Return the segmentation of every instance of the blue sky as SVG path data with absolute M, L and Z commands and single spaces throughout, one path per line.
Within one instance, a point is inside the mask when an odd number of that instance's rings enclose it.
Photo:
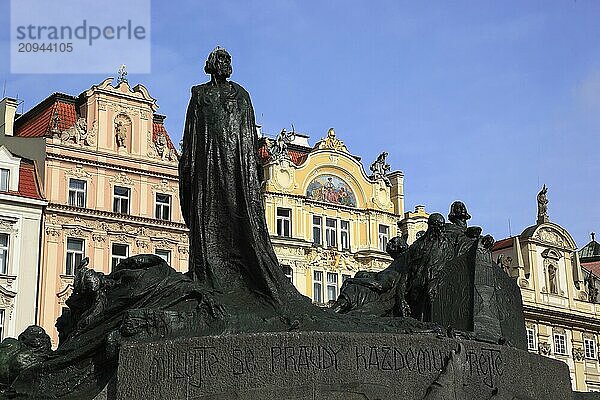
M 389 164 L 405 173 L 406 210 L 423 203 L 429 212 L 438 211 L 447 214 L 449 204 L 456 199 L 464 200 L 473 216 L 472 222 L 499 239 L 509 235 L 509 220 L 513 236 L 536 222 L 536 194 L 543 183 L 549 185 L 549 218 L 569 230 L 580 247 L 587 243 L 590 231 L 600 231 L 600 167 L 597 156 L 600 143 L 600 4 L 597 0 L 433 1 L 329 1 L 325 0 L 175 1 L 152 1 L 152 74 L 129 74 L 130 84 L 143 83 L 158 100 L 160 113 L 167 115 L 166 125 L 174 141 L 179 142 L 190 86 L 207 80 L 202 68 L 207 55 L 217 44 L 227 48 L 233 56 L 234 80 L 246 87 L 251 94 L 259 123 L 268 134 L 294 124 L 296 130 L 310 135 L 312 144 L 332 126 L 351 151 L 363 158 L 366 167 L 383 150 L 390 152 Z M 9 59 L 0 56 L 0 86 L 6 80 L 6 94 L 24 99 L 26 110 L 56 90 L 76 95 L 104 79 L 105 75 L 10 75 Z M 9 20 L 8 0 L 0 0 L 0 54 L 8 55 Z

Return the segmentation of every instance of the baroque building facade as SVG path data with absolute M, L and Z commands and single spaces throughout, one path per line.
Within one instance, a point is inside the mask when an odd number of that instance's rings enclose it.
M 14 129 L 2 135 L 2 143 L 16 153 L 36 161 L 40 168 L 42 189 L 48 204 L 44 212 L 41 236 L 42 240 L 38 309 L 38 324 L 45 328 L 56 345 L 57 333 L 54 326 L 57 318 L 66 306 L 65 301 L 72 292 L 74 271 L 84 257 L 89 257 L 90 267 L 108 274 L 121 259 L 140 253 L 154 253 L 166 259 L 177 270 L 187 270 L 188 250 L 187 230 L 181 215 L 178 193 L 178 154 L 169 137 L 163 123 L 165 117 L 157 114 L 158 103 L 141 84 L 131 88 L 123 75 L 115 85 L 111 77 L 75 97 L 60 93 L 54 94 L 14 120 Z
M 264 138 L 260 153 L 265 175 L 264 191 L 266 219 L 276 253 L 284 271 L 300 292 L 312 299 L 315 304 L 324 305 L 336 300 L 343 282 L 360 270 L 378 271 L 387 267 L 392 260 L 386 252 L 387 242 L 396 235 L 416 236 L 415 227 L 422 228 L 420 224 L 397 224 L 404 216 L 404 177 L 401 171 L 390 172 L 384 155 L 371 165 L 371 174 L 367 174 L 359 158 L 352 155 L 332 128 L 325 137 L 310 147 L 307 136 L 295 133 L 291 134 L 283 131 L 275 140 Z M 420 209 L 419 216 L 426 215 L 424 209 Z
M 27 326 L 37 323 L 35 314 L 38 288 L 37 287 L 38 278 L 42 212 L 47 203 L 43 198 L 37 169 L 34 162 L 10 153 L 5 146 L 0 146 L 0 341 L 6 337 L 17 337 Z
M 545 188 L 538 196 L 538 214 L 537 223 L 523 230 L 522 234 L 497 241 L 493 249 L 493 256 L 501 267 L 516 279 L 522 294 L 529 351 L 560 360 L 568 364 L 574 391 L 600 391 L 600 367 L 598 351 L 598 340 L 600 336 L 600 305 L 593 300 L 585 283 L 585 276 L 580 261 L 576 243 L 566 229 L 559 225 L 550 221 L 547 214 Z

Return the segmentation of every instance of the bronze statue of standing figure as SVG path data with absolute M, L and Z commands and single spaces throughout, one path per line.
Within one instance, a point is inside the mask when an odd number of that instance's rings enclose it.
M 258 140 L 253 107 L 248 92 L 240 85 L 227 79 L 232 74 L 231 57 L 225 49 L 218 47 L 208 57 L 204 70 L 211 75 L 210 81 L 193 87 L 186 118 L 182 152 L 179 166 L 181 207 L 185 221 L 190 230 L 190 271 L 194 278 L 207 286 L 226 293 L 248 293 L 257 294 L 273 305 L 283 304 L 301 296 L 284 276 L 272 247 L 266 223 L 260 181 L 262 169 L 258 159 Z

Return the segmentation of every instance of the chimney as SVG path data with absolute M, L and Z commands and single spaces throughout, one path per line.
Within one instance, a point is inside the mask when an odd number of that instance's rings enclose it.
M 390 194 L 391 200 L 394 206 L 394 213 L 402 218 L 404 214 L 404 203 L 403 182 L 404 176 L 401 171 L 394 171 L 388 175 L 389 178 L 392 185 L 390 189 Z
M 3 98 L 0 102 L 0 131 L 3 135 L 8 136 L 13 136 L 14 132 L 14 122 L 18 103 L 16 99 L 10 98 Z

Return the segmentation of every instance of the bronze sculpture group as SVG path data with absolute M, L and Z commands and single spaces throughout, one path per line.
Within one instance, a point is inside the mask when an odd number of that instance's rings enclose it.
M 107 276 L 82 263 L 76 273 L 73 292 L 67 303 L 68 308 L 57 321 L 60 341 L 57 351 L 50 351 L 48 335 L 39 327 L 31 327 L 17 339 L 6 339 L 0 346 L 0 398 L 93 398 L 116 374 L 119 346 L 126 342 L 173 337 L 232 333 L 300 330 L 366 332 L 432 332 L 438 334 L 447 328 L 443 305 L 454 301 L 447 271 L 460 271 L 470 292 L 460 298 L 467 308 L 475 307 L 466 298 L 481 289 L 474 284 L 472 277 L 479 265 L 496 269 L 489 254 L 494 240 L 489 236 L 481 236 L 481 228 L 466 226 L 470 217 L 463 202 L 452 203 L 448 224 L 442 215 L 436 213 L 429 216 L 427 232 L 409 247 L 401 237 L 389 241 L 388 251 L 394 260 L 387 269 L 377 273 L 360 272 L 344 284 L 339 298 L 332 309 L 320 309 L 299 293 L 282 272 L 268 234 L 261 190 L 262 168 L 258 160 L 254 112 L 249 95 L 244 88 L 228 79 L 232 72 L 230 54 L 218 47 L 208 57 L 204 71 L 212 76 L 209 82 L 193 87 L 187 112 L 180 165 L 180 194 L 182 213 L 190 231 L 190 272 L 183 274 L 175 271 L 160 258 L 152 255 L 139 255 L 124 260 Z M 492 313 L 504 305 L 497 295 L 485 308 L 486 318 L 498 318 Z M 474 337 L 494 342 L 501 341 L 501 329 Z M 476 313 L 470 313 L 460 327 L 476 330 Z M 491 271 L 493 280 L 498 287 L 511 286 L 510 282 Z M 385 173 L 387 165 L 383 154 L 374 173 Z M 348 312 L 361 318 L 347 318 Z

